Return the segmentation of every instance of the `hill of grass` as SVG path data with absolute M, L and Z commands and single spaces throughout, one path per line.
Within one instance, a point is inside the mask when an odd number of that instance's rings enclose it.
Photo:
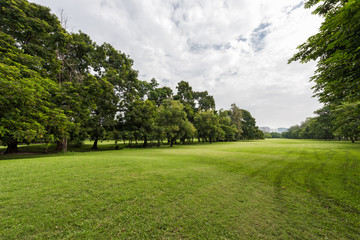
M 337 142 L 274 139 L 263 141 L 205 144 L 143 149 L 128 149 L 108 151 L 56 154 L 0 156 L 0 239 L 186 239 L 357 239 L 360 234 L 360 145 L 347 142 Z

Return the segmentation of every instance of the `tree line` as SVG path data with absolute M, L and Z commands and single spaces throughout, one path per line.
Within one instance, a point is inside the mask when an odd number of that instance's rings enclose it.
M 148 82 L 139 80 L 137 71 L 133 70 L 133 60 L 128 56 L 107 43 L 99 45 L 83 32 L 73 33 L 67 32 L 58 17 L 50 12 L 49 8 L 23 0 L 5 0 L 0 3 L 0 141 L 7 146 L 6 154 L 16 152 L 18 143 L 43 143 L 47 146 L 54 142 L 58 151 L 67 151 L 68 142 L 79 143 L 86 139 L 94 140 L 92 149 L 96 149 L 99 140 L 109 139 L 131 143 L 141 141 L 144 147 L 150 142 L 159 145 L 165 140 L 172 146 L 178 141 L 184 143 L 191 142 L 196 138 L 200 141 L 234 141 L 242 139 L 262 139 L 263 135 L 256 125 L 255 120 L 248 111 L 241 109 L 234 104 L 227 110 L 216 110 L 214 98 L 206 91 L 194 91 L 187 81 L 178 82 L 176 95 L 170 87 L 160 87 L 155 78 Z
M 311 79 L 315 84 L 313 88 L 315 95 L 324 106 L 315 112 L 315 117 L 306 119 L 301 125 L 292 126 L 284 136 L 290 138 L 339 139 L 348 139 L 353 142 L 359 139 L 360 133 L 360 1 L 356 0 L 309 0 L 305 2 L 305 8 L 315 7 L 313 14 L 317 14 L 325 18 L 318 33 L 312 36 L 304 43 L 298 47 L 299 51 L 288 62 L 297 61 L 304 63 L 314 60 L 317 61 L 317 68 L 314 75 Z
M 315 112 L 316 116 L 307 119 L 299 125 L 295 125 L 289 128 L 287 132 L 282 133 L 282 136 L 286 138 L 299 139 L 321 139 L 330 140 L 334 139 L 341 140 L 351 140 L 354 144 L 354 142 L 359 140 L 360 132 L 360 102 L 350 103 L 342 104 L 334 108 L 332 106 L 328 105 L 316 111 Z

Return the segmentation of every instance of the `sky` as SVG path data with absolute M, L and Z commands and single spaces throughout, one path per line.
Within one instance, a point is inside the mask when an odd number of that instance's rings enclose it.
M 232 103 L 251 112 L 259 127 L 266 126 L 273 128 L 288 127 L 297 124 L 309 117 L 313 116 L 313 112 L 321 107 L 316 98 L 312 98 L 313 92 L 311 88 L 314 84 L 308 81 L 316 68 L 316 62 L 302 64 L 295 62 L 290 64 L 286 63 L 297 51 L 296 47 L 305 42 L 309 37 L 317 32 L 322 21 L 320 17 L 311 14 L 312 9 L 304 9 L 304 1 L 298 0 L 131 0 L 29 0 L 33 2 L 46 6 L 59 16 L 62 9 L 67 19 L 67 30 L 71 32 L 83 31 L 99 44 L 106 42 L 130 56 L 134 61 L 133 68 L 139 72 L 139 79 L 149 81 L 154 77 L 163 86 L 171 87 L 176 94 L 176 84 L 183 80 L 189 82 L 194 91 L 207 91 L 214 96 L 217 109 L 229 109 Z

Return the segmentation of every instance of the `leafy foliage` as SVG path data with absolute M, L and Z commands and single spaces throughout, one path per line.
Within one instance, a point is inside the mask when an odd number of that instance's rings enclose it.
M 322 2 L 313 13 L 324 16 L 324 21 L 321 26 L 319 33 L 311 37 L 303 44 L 298 47 L 299 51 L 288 62 L 296 61 L 307 62 L 311 60 L 318 60 L 317 69 L 311 80 L 315 82 L 314 90 L 315 94 L 321 102 L 328 104 L 340 104 L 344 101 L 355 101 L 360 99 L 360 86 L 358 83 L 360 79 L 360 2 L 356 0 L 336 0 L 338 1 L 328 0 L 323 1 L 315 0 L 306 2 L 306 7 L 310 7 L 318 3 Z
M 185 111 L 183 105 L 179 101 L 173 100 L 165 100 L 162 105 L 159 109 L 158 125 L 164 128 L 164 132 L 170 143 L 170 146 L 173 146 L 174 142 L 178 139 L 180 139 L 184 137 L 188 130 L 189 126 Z M 190 126 L 190 130 L 192 129 Z
M 360 134 L 360 101 L 356 101 L 358 102 L 350 103 L 344 103 L 336 108 L 335 111 L 334 127 L 335 127 L 337 135 L 349 137 L 352 141 L 357 140 Z
M 313 13 L 325 17 L 318 33 L 308 39 L 307 42 L 298 47 L 299 52 L 290 59 L 289 62 L 295 61 L 306 62 L 313 60 L 318 60 L 317 67 L 315 75 L 310 79 L 315 82 L 314 90 L 315 94 L 325 106 L 316 112 L 317 117 L 308 119 L 299 126 L 291 128 L 289 132 L 283 135 L 292 138 L 301 138 L 332 139 L 336 134 L 340 139 L 345 138 L 350 138 L 354 141 L 359 135 L 358 129 L 360 125 L 357 109 L 358 102 L 360 101 L 360 23 L 360 2 L 356 0 L 308 0 L 305 4 L 306 9 L 315 6 Z

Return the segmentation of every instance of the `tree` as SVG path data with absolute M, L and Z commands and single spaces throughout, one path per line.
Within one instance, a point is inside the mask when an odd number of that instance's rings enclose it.
M 141 100 L 145 100 L 146 98 L 155 102 L 155 103 L 158 107 L 162 104 L 163 100 L 172 98 L 173 94 L 173 91 L 168 87 L 158 87 L 159 85 L 155 78 L 152 78 L 150 82 L 143 81 L 139 81 L 138 94 L 138 95 Z
M 356 141 L 360 135 L 360 101 L 356 101 L 358 102 L 350 103 L 344 103 L 336 108 L 335 111 L 335 116 L 334 123 L 336 131 L 340 136 L 348 137 L 354 143 L 355 139 Z
M 138 90 L 140 87 L 140 83 L 137 78 L 138 74 L 132 67 L 134 61 L 120 51 L 116 50 L 114 47 L 107 43 L 103 43 L 102 45 L 98 46 L 95 51 L 95 63 L 93 64 L 93 68 L 95 72 L 95 77 L 106 77 L 107 81 L 113 85 L 115 92 L 119 99 L 118 106 L 119 110 L 123 111 L 137 98 L 138 94 Z
M 51 95 L 57 90 L 56 84 L 49 79 L 44 77 L 38 72 L 32 69 L 41 69 L 41 59 L 36 56 L 32 56 L 24 53 L 24 50 L 18 48 L 14 39 L 10 36 L 4 33 L 0 32 L 0 131 L 0 138 L 7 146 L 6 153 L 18 152 L 17 146 L 18 142 L 30 142 L 35 139 L 39 140 L 44 138 L 51 139 L 46 130 L 46 126 L 55 124 L 64 131 L 67 127 L 68 122 L 62 110 L 52 103 Z
M 57 17 L 51 13 L 49 8 L 22 0 L 4 0 L 0 2 L 0 31 L 10 36 L 14 39 L 17 48 L 22 50 L 24 54 L 30 55 L 38 58 L 39 64 L 37 69 L 31 69 L 37 71 L 43 77 L 48 77 L 51 79 L 55 79 L 61 64 L 61 62 L 57 57 L 57 50 L 64 45 L 66 34 Z
M 191 122 L 195 121 L 194 120 L 194 115 L 196 111 L 195 106 L 195 102 L 194 93 L 189 83 L 185 81 L 180 81 L 177 86 L 177 93 L 174 97 L 174 100 L 178 100 L 179 101 L 183 104 L 184 108 L 185 113 L 186 112 L 188 120 Z
M 180 135 L 183 137 L 179 138 L 184 145 L 186 140 L 190 141 L 191 140 L 195 137 L 196 129 L 192 123 L 186 120 L 187 121 L 182 121 L 181 124 L 180 128 L 182 132 L 181 133 Z
M 246 112 L 247 115 L 246 115 L 244 119 L 243 112 L 245 110 L 242 110 L 235 105 L 237 104 L 231 104 L 231 109 L 229 110 L 230 114 L 231 124 L 235 125 L 237 130 L 237 132 L 236 139 L 239 140 L 241 136 L 241 135 L 244 131 L 242 126 L 244 122 L 247 123 L 246 121 L 249 121 L 248 125 L 252 123 L 249 122 L 251 120 L 251 117 L 249 117 L 250 112 Z M 249 132 L 250 130 L 247 132 Z
M 219 116 L 215 114 L 216 113 L 212 110 L 208 110 L 206 111 L 201 111 L 196 114 L 194 119 L 195 123 L 195 126 L 198 132 L 198 137 L 203 139 L 203 141 L 207 139 L 208 139 L 211 144 L 214 140 L 219 138 L 222 139 L 226 136 L 220 125 L 219 118 Z
M 267 138 L 272 138 L 272 134 L 268 132 L 264 132 L 264 137 Z
M 78 127 L 69 133 L 70 137 L 74 137 L 79 140 L 85 136 L 81 132 L 87 132 L 94 142 L 93 149 L 97 149 L 97 142 L 107 136 L 106 131 L 113 131 L 115 124 L 115 116 L 124 112 L 136 97 L 136 88 L 140 86 L 137 77 L 137 73 L 132 68 L 132 60 L 122 53 L 106 43 L 99 45 L 92 41 L 89 36 L 84 33 L 80 32 L 71 34 L 67 40 L 65 49 L 59 52 L 59 57 L 62 61 L 61 70 L 59 74 L 58 81 L 62 88 L 67 94 L 60 99 L 59 103 L 72 121 L 76 122 Z M 57 144 L 61 149 L 62 142 L 67 142 L 65 138 Z
M 282 137 L 280 133 L 276 132 L 272 132 L 270 134 L 272 139 L 273 138 L 281 138 Z M 265 136 L 266 138 L 266 135 Z
M 57 51 L 58 59 L 61 60 L 61 67 L 57 77 L 59 85 L 65 82 L 80 82 L 90 73 L 93 68 L 92 66 L 96 64 L 97 57 L 95 53 L 96 45 L 87 34 L 80 32 L 78 33 L 72 33 L 67 35 L 65 42 L 65 46 Z
M 282 133 L 282 135 L 284 138 L 297 139 L 301 138 L 300 135 L 300 133 L 301 129 L 299 125 L 294 125 L 289 128 L 287 132 Z
M 318 139 L 325 139 L 329 140 L 334 138 L 334 126 L 333 122 L 334 120 L 334 116 L 332 108 L 330 105 L 327 105 L 322 108 L 314 112 L 317 116 L 315 117 L 316 121 L 315 126 L 313 128 L 316 133 Z
M 202 91 L 204 92 L 195 92 L 193 93 L 195 101 L 197 102 L 198 108 L 197 106 L 197 111 L 204 110 L 204 111 L 209 110 L 215 110 L 215 101 L 213 97 L 214 96 L 210 96 L 207 91 Z
M 133 132 L 133 134 L 137 139 L 141 139 L 144 141 L 143 146 L 146 147 L 148 142 L 149 138 L 153 132 L 155 126 L 156 113 L 156 109 L 155 105 L 153 101 L 149 100 L 143 101 L 139 99 L 133 102 L 125 113 L 125 118 L 124 116 L 126 130 Z
M 306 42 L 298 47 L 299 52 L 292 57 L 288 62 L 299 61 L 303 63 L 313 60 L 318 60 L 317 67 L 315 74 L 310 80 L 315 82 L 314 91 L 321 103 L 338 105 L 345 101 L 347 102 L 360 100 L 360 84 L 359 84 L 360 76 L 360 2 L 356 0 L 308 0 L 305 5 L 306 9 L 316 5 L 318 5 L 313 13 L 325 17 L 318 33 L 309 38 Z
M 80 32 L 76 33 L 67 34 L 65 41 L 65 46 L 57 51 L 57 56 L 60 61 L 61 59 L 61 66 L 57 76 L 57 80 L 60 89 L 55 96 L 55 104 L 61 108 L 73 124 L 68 132 L 57 131 L 55 127 L 51 129 L 54 133 L 57 144 L 56 149 L 58 151 L 66 151 L 68 142 L 69 139 L 77 144 L 84 140 L 87 136 L 89 126 L 91 108 L 94 108 L 94 99 L 91 95 L 92 91 L 89 87 L 93 86 L 91 82 L 92 80 L 96 81 L 91 74 L 92 66 L 96 61 L 95 54 L 96 44 L 84 33 Z
M 243 133 L 241 136 L 242 139 L 247 140 L 254 139 L 256 138 L 255 133 L 256 135 L 256 124 L 255 120 L 252 116 L 249 111 L 245 110 L 242 110 L 242 118 L 241 125 Z
M 145 100 L 145 96 L 149 99 L 150 92 L 154 91 L 159 85 L 155 78 L 152 78 L 150 82 L 144 81 L 139 81 L 138 88 L 138 96 L 141 100 Z
M 155 88 L 155 89 L 150 91 L 149 94 L 148 99 L 154 101 L 158 107 L 162 104 L 163 101 L 167 99 L 171 99 L 173 95 L 173 91 L 168 87 L 162 87 L 160 88 Z
M 87 77 L 86 90 L 88 97 L 86 98 L 88 101 L 87 103 L 90 111 L 90 115 L 86 125 L 88 133 L 90 137 L 94 142 L 92 149 L 97 149 L 97 142 L 105 137 L 105 132 L 113 130 L 116 123 L 115 120 L 115 116 L 117 112 L 117 104 L 119 100 L 115 92 L 112 84 L 107 81 L 105 77 L 103 78 L 96 78 L 90 75 L 88 79 Z
M 186 112 L 185 114 L 183 106 L 179 101 L 171 100 L 165 100 L 159 109 L 157 121 L 158 126 L 161 126 L 165 134 L 169 141 L 171 148 L 176 140 L 182 138 L 186 132 L 183 128 L 187 126 Z
M 255 139 L 265 139 L 265 137 L 264 132 L 260 130 L 258 126 L 256 126 L 255 129 Z
M 65 133 L 69 127 L 69 122 L 62 110 L 55 105 L 52 98 L 59 89 L 54 83 L 61 63 L 57 56 L 58 49 L 63 45 L 66 35 L 55 15 L 51 14 L 50 9 L 36 4 L 30 3 L 26 1 L 15 0 L 13 1 L 0 1 L 0 52 L 1 72 L 2 98 L 2 106 L 1 127 L 2 131 L 1 136 L 8 146 L 7 153 L 17 152 L 17 143 L 20 141 L 30 142 L 35 140 L 40 141 L 50 141 L 55 138 L 52 133 L 47 130 L 51 128 L 56 128 Z
M 232 124 L 230 116 L 230 110 L 224 110 L 226 111 L 220 110 L 219 113 L 219 121 L 221 129 L 223 130 L 225 135 L 223 140 L 228 141 L 235 141 L 237 140 L 237 136 L 238 130 L 235 124 Z

